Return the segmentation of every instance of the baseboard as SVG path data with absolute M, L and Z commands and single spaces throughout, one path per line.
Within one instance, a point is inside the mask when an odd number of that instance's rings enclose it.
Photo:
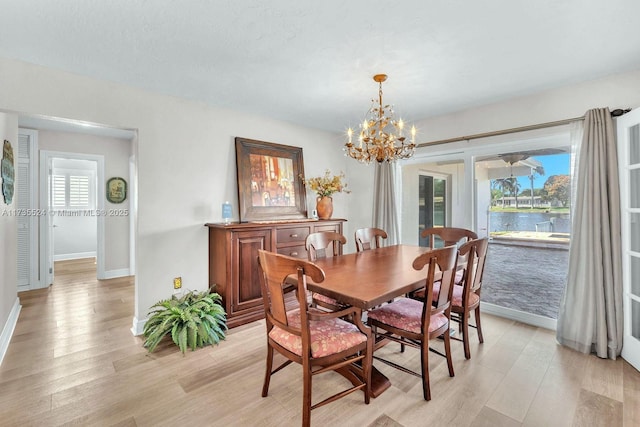
M 128 269 L 119 269 L 117 270 L 113 270 L 105 271 L 104 275 L 105 276 L 100 279 L 110 279 L 130 276 L 130 270 Z
M 20 301 L 18 297 L 17 297 L 8 318 L 0 335 L 0 366 L 8 349 L 19 315 L 21 308 Z
M 54 261 L 59 261 L 70 260 L 88 258 L 95 258 L 96 256 L 96 252 L 94 251 L 92 252 L 72 253 L 66 254 L 62 254 L 54 255 Z
M 542 316 L 504 307 L 489 303 L 481 302 L 481 309 L 482 313 L 492 314 L 493 315 L 506 318 L 534 326 L 552 330 L 557 330 L 557 320 Z
M 133 319 L 133 324 L 131 330 L 131 331 L 134 336 L 138 336 L 143 334 L 144 328 L 145 323 L 146 325 L 147 319 L 139 320 L 135 316 Z

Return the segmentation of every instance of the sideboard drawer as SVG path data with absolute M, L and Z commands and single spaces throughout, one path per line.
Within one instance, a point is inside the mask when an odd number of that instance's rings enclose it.
M 277 253 L 284 255 L 303 259 L 307 259 L 307 252 L 304 245 L 297 246 L 292 246 L 280 248 L 277 249 Z
M 300 242 L 304 243 L 305 239 L 310 233 L 310 227 L 305 227 L 277 228 L 277 244 L 293 242 Z

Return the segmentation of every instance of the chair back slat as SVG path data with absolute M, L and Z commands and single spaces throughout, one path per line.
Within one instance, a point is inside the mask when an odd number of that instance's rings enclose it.
M 443 248 L 435 249 L 429 251 L 417 257 L 413 263 L 413 269 L 420 270 L 428 265 L 425 294 L 425 300 L 423 312 L 423 327 L 429 328 L 429 316 L 440 313 L 446 312 L 447 317 L 449 316 L 457 258 L 458 253 L 455 245 L 451 245 Z M 436 281 L 436 272 L 441 272 L 440 283 L 440 289 L 437 300 L 433 300 L 433 288 Z
M 363 228 L 355 231 L 355 235 L 356 249 L 359 252 L 372 249 L 378 248 L 382 246 L 382 239 L 387 239 L 387 234 L 384 230 L 377 228 Z
M 437 247 L 440 240 L 444 246 L 458 245 L 469 241 L 478 238 L 476 233 L 468 229 L 451 227 L 432 227 L 426 229 L 421 232 L 421 237 L 425 238 L 429 237 L 429 247 L 433 248 Z
M 305 240 L 305 247 L 307 251 L 309 261 L 314 261 L 317 259 L 325 258 L 328 256 L 336 256 L 340 254 L 342 245 L 346 244 L 347 240 L 342 234 L 335 232 L 318 232 L 309 234 Z
M 469 241 L 460 247 L 459 251 L 459 255 L 466 258 L 466 263 L 463 287 L 464 285 L 463 300 L 466 302 L 469 292 L 475 292 L 479 295 L 482 284 L 482 280 L 488 249 L 488 238 L 483 238 Z
M 311 262 L 266 251 L 259 249 L 259 264 L 263 274 L 261 275 L 262 291 L 266 317 L 271 318 L 280 324 L 288 326 L 284 293 L 284 288 L 291 285 L 295 286 L 303 323 L 306 323 L 306 276 L 311 277 L 314 282 L 319 283 L 323 281 L 325 276 L 323 270 Z M 297 280 L 291 281 L 292 277 L 296 276 Z

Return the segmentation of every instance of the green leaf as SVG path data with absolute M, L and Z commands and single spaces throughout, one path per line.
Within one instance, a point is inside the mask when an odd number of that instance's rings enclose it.
M 188 292 L 179 298 L 175 297 L 158 302 L 152 306 L 149 312 L 149 318 L 145 324 L 143 331 L 145 338 L 144 346 L 152 353 L 163 337 L 170 334 L 172 339 L 184 354 L 188 346 L 193 350 L 206 345 L 217 344 L 221 340 L 225 339 L 226 323 L 226 314 L 221 304 L 222 299 L 220 295 L 207 290 L 202 292 Z

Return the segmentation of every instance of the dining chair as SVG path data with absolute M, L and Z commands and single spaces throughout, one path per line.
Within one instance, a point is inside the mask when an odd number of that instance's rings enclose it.
M 470 360 L 469 326 L 477 329 L 479 342 L 483 344 L 483 339 L 480 316 L 480 295 L 483 275 L 488 249 L 488 238 L 470 240 L 458 249 L 458 259 L 465 259 L 464 273 L 460 284 L 456 283 L 453 289 L 451 302 L 452 320 L 458 322 L 462 338 L 451 337 L 454 339 L 463 342 L 465 358 Z M 412 298 L 424 301 L 425 297 L 424 289 L 411 294 Z M 440 282 L 434 282 L 433 298 L 437 298 L 440 291 Z M 469 323 L 470 313 L 474 311 L 475 325 Z
M 339 233 L 326 231 L 328 232 L 318 232 L 309 234 L 305 240 L 305 248 L 307 251 L 309 261 L 313 262 L 320 258 L 325 258 L 328 256 L 338 256 L 341 252 L 341 247 L 348 242 L 346 237 Z M 333 311 L 341 310 L 347 307 L 348 305 L 340 302 L 333 298 L 313 291 L 312 296 L 312 300 L 315 305 L 323 307 Z
M 471 240 L 479 238 L 476 233 L 468 229 L 452 227 L 432 227 L 423 230 L 420 234 L 422 238 L 429 238 L 429 247 L 434 248 L 442 246 L 447 246 L 454 245 L 458 246 Z M 456 284 L 461 283 L 464 273 L 464 269 L 459 269 L 456 274 L 455 281 Z M 459 259 L 459 262 L 464 262 L 464 259 Z
M 369 404 L 371 392 L 371 373 L 373 346 L 373 337 L 371 331 L 361 321 L 361 309 L 352 307 L 336 312 L 322 311 L 309 306 L 306 299 L 307 277 L 317 283 L 321 283 L 325 277 L 323 270 L 311 262 L 270 252 L 259 250 L 258 260 L 262 274 L 260 274 L 267 332 L 267 353 L 265 377 L 262 392 L 262 398 L 267 396 L 272 375 L 293 362 L 299 363 L 303 369 L 303 395 L 302 426 L 310 426 L 311 410 L 315 409 L 358 390 L 363 390 L 365 404 Z M 345 371 L 349 372 L 353 386 L 337 393 L 315 404 L 312 404 L 312 380 L 314 376 L 331 371 Z M 283 288 L 292 281 L 284 281 L 294 275 L 297 279 L 296 285 L 297 307 L 286 312 Z M 274 349 L 287 359 L 277 367 L 273 369 Z M 346 315 L 353 319 L 353 323 L 340 319 Z
M 438 246 L 443 246 L 458 245 L 461 241 L 466 242 L 473 239 L 477 239 L 478 237 L 476 233 L 468 229 L 452 227 L 431 227 L 423 230 L 419 235 L 423 238 L 429 238 L 429 247 L 434 248 Z
M 455 285 L 452 297 L 452 320 L 457 321 L 462 334 L 462 338 L 464 349 L 466 359 L 470 359 L 469 331 L 469 327 L 473 327 L 477 329 L 478 338 L 480 343 L 484 343 L 482 332 L 480 316 L 480 297 L 485 263 L 488 250 L 488 238 L 469 241 L 459 248 L 459 256 L 463 256 L 467 258 L 467 265 L 465 269 L 464 279 L 461 285 Z M 475 326 L 469 323 L 470 313 L 474 311 L 475 322 Z
M 355 236 L 356 248 L 357 252 L 381 247 L 381 239 L 385 239 L 388 237 L 386 232 L 384 230 L 377 228 L 363 228 L 355 231 Z
M 409 298 L 400 298 L 390 303 L 369 311 L 367 322 L 372 328 L 376 341 L 376 349 L 385 344 L 385 339 L 400 343 L 402 347 L 406 345 L 421 349 L 421 374 L 390 361 L 374 355 L 374 358 L 402 371 L 422 378 L 424 400 L 431 400 L 429 373 L 429 350 L 446 358 L 450 377 L 454 377 L 454 372 L 451 354 L 449 329 L 450 325 L 451 300 L 457 256 L 456 246 L 449 246 L 444 248 L 434 249 L 419 256 L 413 261 L 413 269 L 420 270 L 426 266 L 426 301 L 420 301 Z M 444 341 L 445 355 L 429 347 L 429 340 L 442 336 Z M 437 276 L 441 282 L 439 295 L 433 295 L 434 285 Z M 385 332 L 378 332 L 381 328 Z

